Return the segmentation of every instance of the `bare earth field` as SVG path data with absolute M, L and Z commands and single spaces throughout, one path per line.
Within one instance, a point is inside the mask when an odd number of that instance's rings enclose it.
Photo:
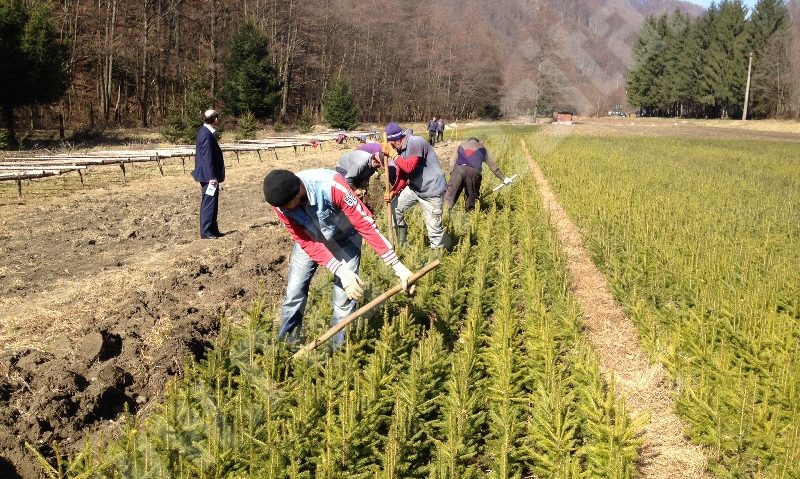
M 745 122 L 733 120 L 711 120 L 654 118 L 646 117 L 601 117 L 599 118 L 578 118 L 573 126 L 575 133 L 597 136 L 636 135 L 693 138 L 759 140 L 790 141 L 800 141 L 800 122 L 793 122 L 773 120 L 752 120 Z
M 0 195 L 0 252 L 0 404 L 0 477 L 35 477 L 34 458 L 23 449 L 24 441 L 46 449 L 56 439 L 68 450 L 88 433 L 104 428 L 124 410 L 143 410 L 160 396 L 168 379 L 178 373 L 189 357 L 199 358 L 217 332 L 223 316 L 236 320 L 237 313 L 262 294 L 272 303 L 282 295 L 291 240 L 261 196 L 261 179 L 272 167 L 296 169 L 333 164 L 338 153 L 327 146 L 324 152 L 310 151 L 296 158 L 290 149 L 282 153 L 279 164 L 270 153 L 262 164 L 255 154 L 242 155 L 239 165 L 232 154 L 226 158 L 228 173 L 220 201 L 220 227 L 228 235 L 215 241 L 198 240 L 198 187 L 176 159 L 161 178 L 155 165 L 129 167 L 128 182 L 124 186 L 119 168 L 101 167 L 88 170 L 87 187 L 82 189 L 77 176 L 40 180 L 24 187 L 25 197 L 20 201 L 11 187 Z

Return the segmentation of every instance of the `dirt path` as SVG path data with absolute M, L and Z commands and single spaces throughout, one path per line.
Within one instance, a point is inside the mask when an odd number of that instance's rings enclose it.
M 683 433 L 685 426 L 676 413 L 671 389 L 665 379 L 661 364 L 650 364 L 639 343 L 636 328 L 616 301 L 606 279 L 591 259 L 590 254 L 584 246 L 580 232 L 558 201 L 550 185 L 539 166 L 534 161 L 523 140 L 522 146 L 534 176 L 545 208 L 556 231 L 559 243 L 567 259 L 567 267 L 572 283 L 572 291 L 580 305 L 589 338 L 599 359 L 601 368 L 607 380 L 615 380 L 615 391 L 625 399 L 629 411 L 635 416 L 644 414 L 650 421 L 645 427 L 639 468 L 643 478 L 711 478 L 705 471 L 707 460 L 702 449 L 689 443 Z

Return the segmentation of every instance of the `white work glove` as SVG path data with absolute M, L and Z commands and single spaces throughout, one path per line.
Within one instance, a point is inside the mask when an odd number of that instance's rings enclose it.
M 503 179 L 503 184 L 506 185 L 508 185 L 512 183 L 512 178 L 508 177 L 505 177 L 504 181 Z
M 355 300 L 361 298 L 364 292 L 363 281 L 358 275 L 350 270 L 344 265 L 343 265 L 338 268 L 336 275 L 338 276 L 347 295 L 348 299 Z
M 392 266 L 396 275 L 397 275 L 400 280 L 400 283 L 404 291 L 409 295 L 413 295 L 415 291 L 416 285 L 409 286 L 408 282 L 412 275 L 412 273 L 402 262 L 398 262 Z

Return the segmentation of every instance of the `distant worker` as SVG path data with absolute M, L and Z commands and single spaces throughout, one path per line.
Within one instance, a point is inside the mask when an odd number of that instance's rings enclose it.
M 444 229 L 442 225 L 442 217 L 443 195 L 447 187 L 445 177 L 434 149 L 421 137 L 412 135 L 410 130 L 403 131 L 398 124 L 393 122 L 388 124 L 385 131 L 387 140 L 400 154 L 394 159 L 397 178 L 394 180 L 391 191 L 384 194 L 384 201 L 391 202 L 396 196 L 395 221 L 398 243 L 405 243 L 407 236 L 407 224 L 405 220 L 405 212 L 417 202 L 421 207 L 431 249 L 437 249 L 445 247 Z
M 273 170 L 263 180 L 263 190 L 266 201 L 270 204 L 295 241 L 291 256 L 286 294 L 281 313 L 282 321 L 278 337 L 294 343 L 300 340 L 300 333 L 311 281 L 319 265 L 328 268 L 334 275 L 332 326 L 338 323 L 356 310 L 356 300 L 362 297 L 364 284 L 359 274 L 362 238 L 366 240 L 378 256 L 393 269 L 406 293 L 413 293 L 413 286 L 409 289 L 408 282 L 412 274 L 398 258 L 393 246 L 379 231 L 371 213 L 358 198 L 341 175 L 332 170 L 314 169 L 295 173 L 285 170 Z M 344 342 L 344 331 L 340 331 L 333 339 L 333 348 Z
M 204 124 L 198 131 L 196 138 L 195 168 L 191 175 L 200 185 L 201 193 L 199 219 L 201 239 L 215 239 L 225 235 L 220 232 L 218 225 L 218 209 L 220 190 L 220 184 L 225 180 L 225 166 L 222 152 L 215 135 L 215 129 L 219 121 L 219 113 L 212 109 L 204 111 Z
M 444 214 L 447 216 L 463 190 L 466 189 L 466 211 L 473 211 L 479 193 L 481 184 L 483 163 L 487 164 L 492 172 L 505 184 L 510 184 L 512 180 L 504 175 L 501 169 L 490 157 L 484 144 L 474 136 L 458 145 L 456 162 L 451 173 L 450 180 L 444 199 Z
M 444 141 L 444 129 L 445 125 L 443 119 L 441 118 L 440 117 L 437 123 L 437 142 L 441 142 Z
M 429 143 L 431 146 L 435 145 L 438 127 L 438 123 L 436 117 L 433 117 L 429 123 L 427 128 L 429 136 Z

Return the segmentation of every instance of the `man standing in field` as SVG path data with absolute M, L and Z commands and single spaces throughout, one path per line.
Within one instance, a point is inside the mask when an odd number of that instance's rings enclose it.
M 472 137 L 458 145 L 456 161 L 450 176 L 450 183 L 447 188 L 444 198 L 444 215 L 447 216 L 463 190 L 466 189 L 466 211 L 473 211 L 480 190 L 483 163 L 487 164 L 492 172 L 505 184 L 510 184 L 512 180 L 504 175 L 501 169 L 490 157 L 484 144 L 474 137 Z
M 444 122 L 442 118 L 439 118 L 438 122 L 437 123 L 437 142 L 442 142 L 444 139 L 444 126 L 445 126 Z
M 447 187 L 445 177 L 433 147 L 421 137 L 412 135 L 410 130 L 404 132 L 399 125 L 393 122 L 388 124 L 385 131 L 387 140 L 399 154 L 395 159 L 396 177 L 391 190 L 384 195 L 384 201 L 391 202 L 396 196 L 395 220 L 398 242 L 402 244 L 407 239 L 407 224 L 405 220 L 405 212 L 417 202 L 421 207 L 431 249 L 439 249 L 445 247 L 444 229 L 442 225 L 442 217 L 443 195 Z
M 431 146 L 435 145 L 438 127 L 438 123 L 436 117 L 433 117 L 429 123 L 427 128 L 429 135 L 429 143 Z
M 409 289 L 408 282 L 412 274 L 399 259 L 392 245 L 379 231 L 371 213 L 356 195 L 341 175 L 332 170 L 314 169 L 295 173 L 285 170 L 273 170 L 263 180 L 263 190 L 266 201 L 270 204 L 295 241 L 289 268 L 287 290 L 281 313 L 282 321 L 278 337 L 298 342 L 311 280 L 319 265 L 328 268 L 334 275 L 333 313 L 332 325 L 336 324 L 356 310 L 356 302 L 363 294 L 363 282 L 359 275 L 362 237 L 366 240 L 378 256 L 393 269 L 407 293 L 413 293 L 413 286 Z M 333 339 L 334 349 L 344 341 L 343 329 Z
M 200 185 L 201 194 L 199 219 L 200 227 L 200 238 L 205 239 L 215 239 L 223 236 L 219 229 L 217 220 L 220 189 L 220 184 L 225 180 L 225 168 L 223 155 L 215 135 L 215 129 L 219 121 L 219 113 L 212 109 L 204 111 L 204 125 L 200 127 L 196 137 L 195 168 L 191 175 Z

